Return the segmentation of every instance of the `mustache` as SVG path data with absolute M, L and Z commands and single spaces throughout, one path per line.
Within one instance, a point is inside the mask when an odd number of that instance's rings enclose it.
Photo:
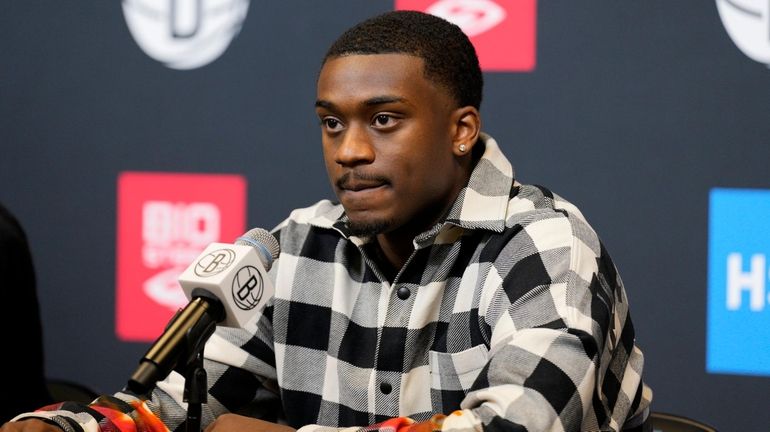
M 348 189 L 353 182 L 367 182 L 389 184 L 390 182 L 388 178 L 384 176 L 362 172 L 348 171 L 338 178 L 335 182 L 336 187 L 340 189 Z

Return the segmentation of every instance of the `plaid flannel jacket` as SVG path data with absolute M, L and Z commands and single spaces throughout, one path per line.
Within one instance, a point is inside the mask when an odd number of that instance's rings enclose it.
M 405 425 L 447 430 L 614 431 L 641 423 L 648 415 L 651 393 L 642 380 L 643 355 L 636 345 L 624 287 L 608 254 L 578 208 L 542 187 L 519 184 L 513 177 L 513 169 L 492 138 L 483 135 L 484 153 L 445 220 L 414 240 L 415 251 L 391 284 L 372 260 L 374 239 L 348 236 L 343 208 L 327 201 L 296 211 L 274 231 L 281 244 L 281 255 L 271 271 L 277 291 L 270 305 L 245 329 L 218 329 L 205 350 L 210 389 L 203 424 L 224 412 L 237 412 L 314 431 L 345 427 L 396 430 Z M 182 378 L 175 373 L 158 386 L 148 407 L 172 429 L 183 427 Z

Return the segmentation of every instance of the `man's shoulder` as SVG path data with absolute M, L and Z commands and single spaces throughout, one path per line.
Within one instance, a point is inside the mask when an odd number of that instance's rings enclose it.
M 323 199 L 307 207 L 295 209 L 290 214 L 288 219 L 295 223 L 302 224 L 325 225 L 331 226 L 342 214 L 344 210 L 340 204 L 331 201 L 327 199 Z
M 543 186 L 531 184 L 521 184 L 517 182 L 514 184 L 508 204 L 507 219 L 507 225 L 519 224 L 534 217 L 564 217 L 579 220 L 585 223 L 586 219 L 578 207 L 566 199 Z
M 571 202 L 543 186 L 515 183 L 508 205 L 506 221 L 506 231 L 519 232 L 524 232 L 536 243 L 564 243 L 565 246 L 574 244 L 578 240 L 598 254 L 600 246 L 599 236 L 588 222 L 579 208 Z
M 287 218 L 274 228 L 274 231 L 279 231 L 284 229 L 289 225 L 293 224 L 298 225 L 311 225 L 331 228 L 344 211 L 341 205 L 333 202 L 327 199 L 323 199 L 310 206 L 292 210 Z
M 343 223 L 344 210 L 340 204 L 326 200 L 322 200 L 308 207 L 293 210 L 288 217 L 271 232 L 278 239 L 280 246 L 280 267 L 292 275 L 299 268 L 319 270 L 312 263 L 323 263 L 330 264 L 336 261 L 336 252 L 340 243 L 347 241 L 340 228 Z
M 300 248 L 308 236 L 313 232 L 334 232 L 334 225 L 345 211 L 340 204 L 324 199 L 310 206 L 293 210 L 288 217 L 273 229 L 272 232 L 279 240 L 283 252 L 291 243 Z

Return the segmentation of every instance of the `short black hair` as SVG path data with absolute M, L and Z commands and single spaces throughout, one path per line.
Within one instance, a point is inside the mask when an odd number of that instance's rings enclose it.
M 347 30 L 334 42 L 325 55 L 323 63 L 331 58 L 349 55 L 403 53 L 424 59 L 425 77 L 447 89 L 460 106 L 473 106 L 480 110 L 483 85 L 483 79 L 475 49 L 468 38 L 458 26 L 438 17 L 417 11 L 392 11 L 368 19 Z

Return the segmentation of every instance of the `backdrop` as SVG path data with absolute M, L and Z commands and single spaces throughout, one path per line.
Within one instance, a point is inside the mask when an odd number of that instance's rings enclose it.
M 168 319 L 175 299 L 162 296 L 174 270 L 194 256 L 196 245 L 217 237 L 233 241 L 224 228 L 237 232 L 249 227 L 274 227 L 294 208 L 332 197 L 322 162 L 319 128 L 313 109 L 316 76 L 325 49 L 344 29 L 374 14 L 411 4 L 389 0 L 203 1 L 77 1 L 30 0 L 0 2 L 0 199 L 20 220 L 28 233 L 37 272 L 48 376 L 75 380 L 108 394 L 121 388 L 150 344 L 139 335 L 119 332 L 119 319 L 143 321 L 141 305 L 123 304 L 117 292 L 131 293 L 131 275 L 170 272 L 154 282 Z M 626 285 L 639 343 L 646 356 L 645 379 L 654 390 L 654 408 L 704 420 L 724 430 L 769 430 L 767 396 L 770 389 L 770 323 L 766 297 L 770 225 L 766 191 L 770 189 L 770 73 L 768 1 L 732 0 L 646 1 L 498 0 L 502 11 L 479 26 L 503 26 L 506 19 L 520 19 L 517 38 L 491 38 L 503 54 L 517 61 L 486 66 L 482 128 L 496 138 L 513 163 L 521 182 L 544 184 L 578 205 L 611 251 Z M 225 200 L 216 190 L 185 198 L 208 180 L 223 181 L 220 190 L 236 191 Z M 753 190 L 741 212 L 729 203 L 747 189 Z M 2 346 L 3 355 L 18 355 L 20 347 Z M 758 244 L 750 248 L 739 243 L 741 234 Z M 740 32 L 756 26 L 756 41 Z M 491 43 L 480 36 L 473 43 Z M 748 234 L 738 228 L 755 226 Z

